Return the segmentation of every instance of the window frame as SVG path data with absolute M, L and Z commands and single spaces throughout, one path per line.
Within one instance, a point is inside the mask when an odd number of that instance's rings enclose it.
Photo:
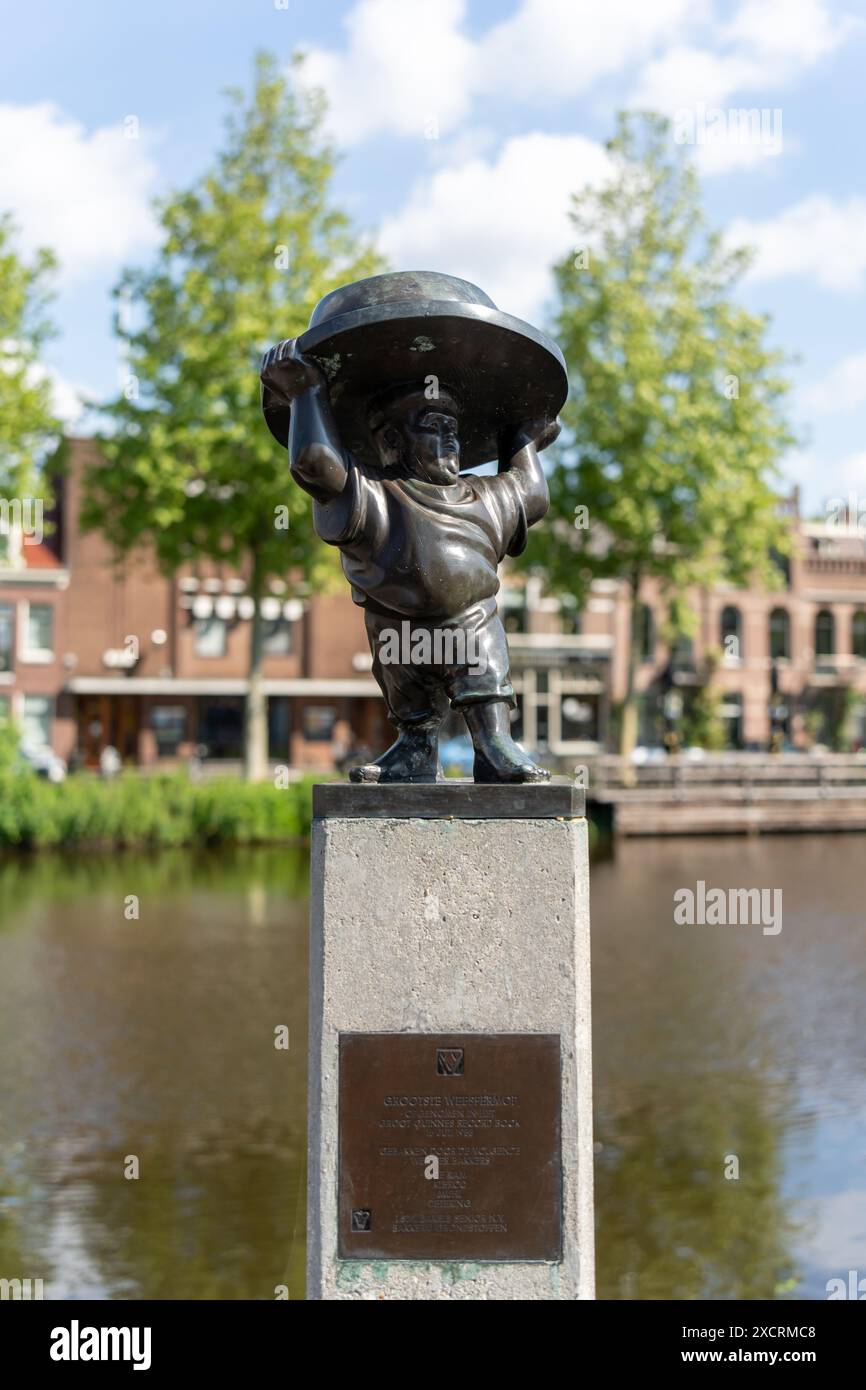
M 25 664 L 48 664 L 54 661 L 55 619 L 55 605 L 44 601 L 22 600 L 19 612 L 18 643 L 18 660 Z M 29 643 L 31 614 L 35 608 L 44 609 L 49 613 L 51 626 L 50 637 L 51 646 L 47 648 L 43 647 L 31 647 Z

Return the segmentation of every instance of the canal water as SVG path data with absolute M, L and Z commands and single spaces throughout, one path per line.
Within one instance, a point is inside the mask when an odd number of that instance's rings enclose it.
M 229 852 L 10 860 L 0 864 L 0 1278 L 42 1278 L 46 1298 L 274 1298 L 278 1288 L 302 1297 L 307 860 L 297 852 L 246 849 Z M 866 1277 L 866 859 L 862 837 L 627 842 L 592 871 L 598 1293 L 603 1298 L 826 1298 L 828 1280 Z M 679 925 L 674 895 L 701 882 L 710 887 L 781 890 L 781 930 L 771 935 L 761 925 Z

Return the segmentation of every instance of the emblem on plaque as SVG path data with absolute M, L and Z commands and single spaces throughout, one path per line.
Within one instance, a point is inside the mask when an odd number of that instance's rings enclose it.
M 439 1048 L 437 1052 L 437 1074 L 447 1076 L 462 1076 L 464 1072 L 464 1049 L 443 1049 Z
M 353 1232 L 367 1232 L 371 1230 L 372 1222 L 372 1212 L 368 1209 L 353 1209 L 351 1219 L 351 1228 Z

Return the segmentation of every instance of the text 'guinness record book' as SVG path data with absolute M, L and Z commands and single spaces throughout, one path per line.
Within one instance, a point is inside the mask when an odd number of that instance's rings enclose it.
M 562 1247 L 562 1214 L 560 1038 L 545 1034 L 346 1034 L 340 1036 L 339 1117 L 339 1254 L 340 1258 L 491 1261 L 559 1261 Z

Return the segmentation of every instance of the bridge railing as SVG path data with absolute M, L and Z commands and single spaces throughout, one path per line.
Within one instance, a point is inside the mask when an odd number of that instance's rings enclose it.
M 758 795 L 765 788 L 796 788 L 835 789 L 866 787 L 866 751 L 855 755 L 843 754 L 802 755 L 722 754 L 696 759 L 681 755 L 668 756 L 664 761 L 641 763 L 627 762 L 615 755 L 602 755 L 587 760 L 589 794 L 624 789 L 686 790 L 735 788 Z

